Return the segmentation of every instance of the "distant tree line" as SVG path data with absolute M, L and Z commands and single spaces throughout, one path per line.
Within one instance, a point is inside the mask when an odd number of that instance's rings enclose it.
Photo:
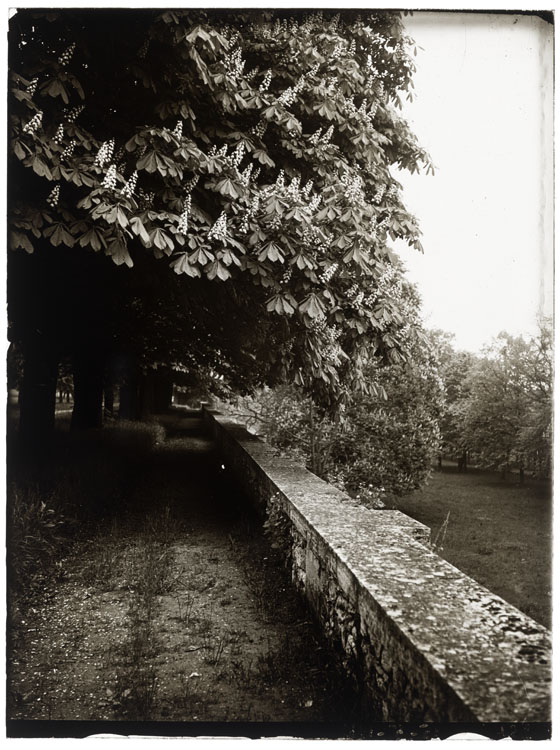
M 552 424 L 553 368 L 552 327 L 550 321 L 544 319 L 540 324 L 538 334 L 528 339 L 503 332 L 478 356 L 467 352 L 454 350 L 449 337 L 439 333 L 439 351 L 441 374 L 445 390 L 445 404 L 441 426 L 442 439 L 441 456 L 458 460 L 459 469 L 466 469 L 468 463 L 502 472 L 504 479 L 508 472 L 517 471 L 522 482 L 526 473 L 539 477 L 549 477 L 551 472 L 552 452 Z

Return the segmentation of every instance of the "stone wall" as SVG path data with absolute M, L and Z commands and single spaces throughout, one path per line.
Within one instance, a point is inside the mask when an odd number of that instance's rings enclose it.
M 372 716 L 385 721 L 414 722 L 542 722 L 550 720 L 550 632 L 440 558 L 429 548 L 429 529 L 396 510 L 368 510 L 289 459 L 278 457 L 273 449 L 227 417 L 204 410 L 204 423 L 215 439 L 222 460 L 289 555 L 294 581 L 306 596 L 328 636 L 339 646 L 344 662 Z

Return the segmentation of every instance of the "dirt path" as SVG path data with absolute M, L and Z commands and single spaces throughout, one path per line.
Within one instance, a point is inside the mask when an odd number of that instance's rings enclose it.
M 200 436 L 198 420 L 168 417 L 165 436 L 135 479 L 126 514 L 118 517 L 87 541 L 81 542 L 63 563 L 64 579 L 44 592 L 40 602 L 14 614 L 8 694 L 8 716 L 12 719 L 215 722 L 296 722 L 347 721 L 350 698 L 345 694 L 326 645 L 318 639 L 306 613 L 290 588 L 288 576 L 263 537 L 260 526 L 221 474 L 208 441 Z

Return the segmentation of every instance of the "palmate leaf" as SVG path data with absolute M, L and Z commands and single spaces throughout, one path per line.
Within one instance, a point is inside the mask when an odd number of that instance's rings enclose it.
M 301 123 L 293 116 L 289 115 L 285 120 L 285 125 L 288 131 L 296 133 L 301 134 L 302 130 Z
M 314 269 L 315 265 L 314 261 L 304 253 L 300 252 L 289 262 L 296 265 L 298 269 L 302 270 L 306 269 Z
M 226 249 L 218 255 L 218 259 L 227 266 L 234 265 L 240 267 L 241 263 L 237 256 L 229 250 Z
M 203 266 L 210 262 L 214 261 L 214 255 L 208 250 L 204 247 L 198 247 L 194 252 L 190 254 L 188 258 L 190 263 L 197 264 Z
M 176 274 L 185 274 L 192 277 L 200 277 L 201 273 L 200 269 L 197 265 L 192 265 L 189 261 L 188 253 L 182 253 L 177 256 L 171 261 L 170 266 Z
M 119 266 L 123 264 L 130 268 L 133 267 L 133 262 L 126 245 L 121 238 L 116 238 L 111 242 L 110 242 L 105 251 L 105 254 L 111 257 L 114 263 Z
M 56 78 L 42 86 L 42 90 L 50 96 L 53 97 L 61 96 L 65 104 L 69 104 L 69 99 L 68 94 L 63 84 L 60 79 Z
M 310 293 L 299 306 L 299 311 L 313 319 L 321 317 L 325 314 L 325 306 L 315 293 Z
M 159 227 L 149 232 L 149 241 L 158 249 L 169 255 L 173 252 L 174 248 L 173 239 Z
M 287 293 L 273 295 L 267 300 L 266 307 L 267 311 L 282 314 L 292 315 L 297 307 L 297 303 L 291 294 Z
M 24 233 L 13 230 L 9 234 L 10 244 L 10 248 L 14 250 L 21 248 L 30 254 L 34 252 L 34 248 L 31 242 L 27 236 Z
M 270 167 L 274 167 L 275 163 L 271 157 L 263 149 L 257 149 L 253 152 L 253 156 L 262 164 Z
M 91 246 L 95 252 L 107 247 L 105 238 L 102 232 L 97 227 L 93 227 L 79 238 L 80 247 L 84 247 L 87 245 Z
M 150 151 L 143 157 L 136 162 L 136 169 L 141 170 L 145 170 L 150 173 L 154 173 L 158 168 L 157 151 Z
M 78 167 L 68 168 L 60 166 L 60 174 L 68 181 L 73 183 L 78 186 L 84 185 L 91 187 L 94 183 L 93 179 L 84 171 L 80 170 Z
M 137 216 L 133 216 L 130 222 L 130 226 L 133 233 L 140 237 L 143 243 L 147 245 L 150 241 L 150 237 L 141 219 Z
M 55 223 L 43 231 L 43 235 L 50 238 L 50 243 L 56 247 L 62 244 L 64 244 L 69 247 L 73 247 L 75 240 L 64 223 Z
M 12 144 L 13 150 L 18 159 L 22 160 L 26 157 L 29 152 L 20 141 L 14 139 Z
M 231 179 L 225 178 L 214 184 L 214 189 L 221 193 L 221 194 L 234 199 L 238 198 L 240 194 Z
M 33 171 L 38 175 L 42 177 L 46 177 L 47 179 L 52 180 L 53 179 L 52 174 L 49 167 L 40 156 L 36 155 L 31 157 L 31 163 Z
M 265 260 L 284 262 L 284 256 L 281 249 L 275 242 L 272 241 L 266 244 L 258 256 L 258 260 L 263 263 Z
M 360 248 L 359 243 L 354 243 L 351 249 L 345 254 L 343 259 L 344 263 L 348 263 L 352 262 L 354 263 L 363 269 L 368 269 L 367 257 Z
M 223 281 L 225 281 L 231 277 L 231 273 L 219 260 L 215 260 L 205 271 L 208 279 L 212 280 L 218 278 Z

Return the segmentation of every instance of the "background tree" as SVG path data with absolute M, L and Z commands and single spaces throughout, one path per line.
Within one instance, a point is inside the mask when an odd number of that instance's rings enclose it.
M 429 332 L 433 347 L 439 362 L 439 372 L 444 390 L 444 401 L 440 420 L 441 440 L 439 466 L 443 457 L 457 461 L 459 470 L 466 470 L 469 447 L 464 427 L 464 410 L 468 393 L 469 373 L 477 360 L 477 356 L 467 351 L 455 350 L 453 343 L 454 335 L 440 330 Z
M 528 403 L 525 419 L 518 436 L 518 448 L 524 454 L 527 466 L 536 475 L 542 477 L 550 477 L 552 466 L 552 442 L 554 366 L 553 357 L 553 329 L 551 320 L 543 319 L 539 321 L 539 333 L 529 341 L 528 351 L 522 362 L 522 366 L 525 371 L 525 381 L 527 385 Z
M 552 359 L 550 326 L 542 324 L 539 336 L 528 340 L 502 332 L 486 350 L 484 355 L 472 369 L 468 377 L 468 394 L 464 404 L 464 429 L 468 443 L 472 447 L 479 465 L 500 469 L 504 475 L 511 469 L 519 470 L 521 482 L 528 467 L 537 473 L 546 473 L 550 465 L 550 449 L 552 406 Z
M 224 380 L 285 380 L 301 384 L 318 397 L 338 399 L 342 386 L 367 387 L 364 368 L 372 353 L 394 360 L 401 358 L 393 331 L 403 320 L 397 304 L 380 292 L 380 278 L 395 263 L 386 240 L 399 237 L 419 249 L 418 227 L 402 203 L 392 166 L 414 171 L 431 163 L 396 110 L 412 85 L 411 40 L 406 37 L 398 13 L 244 11 L 70 10 L 18 10 L 10 24 L 10 244 L 20 257 L 10 267 L 12 330 L 25 355 L 22 425 L 37 435 L 49 430 L 57 360 L 70 352 L 75 362 L 75 421 L 83 426 L 99 423 L 103 376 L 111 359 L 208 369 Z M 185 334 L 182 350 L 163 351 L 162 337 L 125 336 L 139 320 L 162 324 Z M 181 299 L 172 311 L 166 301 L 171 283 L 160 269 L 177 273 L 173 294 Z M 233 315 L 253 324 L 231 340 Z

